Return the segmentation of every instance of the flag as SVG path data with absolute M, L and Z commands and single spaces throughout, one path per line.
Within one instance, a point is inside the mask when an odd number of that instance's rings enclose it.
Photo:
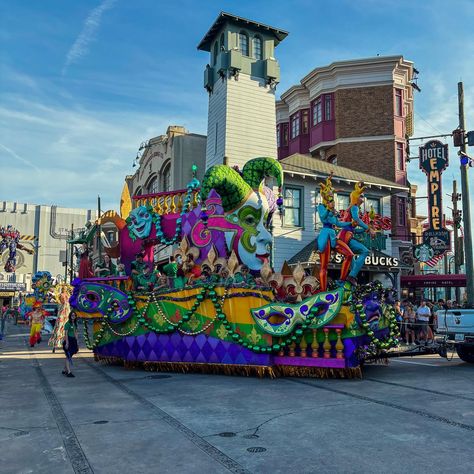
M 423 263 L 431 267 L 435 267 L 439 261 L 443 258 L 443 255 L 440 255 L 432 257 L 430 260 L 429 260 Z

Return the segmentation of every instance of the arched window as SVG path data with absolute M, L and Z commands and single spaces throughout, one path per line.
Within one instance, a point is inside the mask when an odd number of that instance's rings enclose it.
M 163 191 L 167 192 L 171 190 L 171 166 L 169 162 L 164 166 L 162 173 Z
M 249 56 L 249 42 L 247 33 L 243 32 L 239 32 L 239 48 L 241 52 L 241 54 L 245 56 Z
M 148 185 L 148 193 L 151 194 L 158 193 L 158 180 L 156 176 L 152 178 Z
M 143 189 L 139 188 L 135 191 L 135 195 L 138 196 L 142 195 L 142 190 Z
M 327 162 L 332 164 L 337 165 L 337 155 L 333 154 L 334 155 L 330 155 L 327 159 Z
M 224 40 L 224 34 L 222 33 L 220 37 L 220 47 L 221 51 L 225 49 Z
M 218 42 L 216 41 L 214 45 L 213 52 L 212 64 L 215 65 L 217 60 L 218 48 Z
M 262 39 L 258 36 L 254 36 L 253 39 L 253 57 L 258 60 L 262 60 Z

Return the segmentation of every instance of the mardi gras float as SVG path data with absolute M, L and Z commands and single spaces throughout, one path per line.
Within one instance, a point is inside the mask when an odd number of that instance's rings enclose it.
M 308 276 L 299 264 L 292 272 L 275 273 L 270 265 L 273 218 L 277 212 L 283 212 L 282 186 L 283 174 L 280 163 L 270 158 L 254 158 L 240 171 L 221 164 L 208 169 L 201 184 L 195 177 L 186 190 L 135 197 L 136 206 L 122 202 L 121 215 L 109 210 L 100 217 L 98 225 L 114 222 L 119 232 L 118 242 L 109 250 L 110 256 L 118 256 L 125 274 L 76 279 L 70 303 L 84 323 L 85 337 L 97 360 L 161 371 L 197 371 L 228 374 L 285 375 L 323 377 L 357 377 L 361 375 L 360 366 L 367 354 L 382 353 L 397 343 L 397 328 L 390 291 L 385 291 L 379 282 L 357 287 L 355 279 L 368 250 L 353 237 L 358 233 L 371 231 L 371 227 L 359 219 L 359 207 L 365 186 L 358 182 L 352 196 L 347 221 L 341 221 L 334 207 L 334 194 L 330 175 L 321 186 L 322 203 L 317 208 L 324 226 L 317 240 L 321 261 L 319 272 Z M 152 279 L 153 247 L 158 244 L 175 246 L 171 276 Z M 327 280 L 327 264 L 332 251 L 345 255 L 340 280 L 331 284 Z M 276 180 L 278 196 L 264 184 L 265 177 Z

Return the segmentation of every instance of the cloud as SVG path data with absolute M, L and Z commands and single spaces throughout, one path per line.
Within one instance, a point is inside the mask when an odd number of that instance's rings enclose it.
M 35 170 L 38 174 L 40 171 L 38 167 L 37 167 L 32 163 L 26 159 L 18 155 L 18 154 L 8 147 L 0 143 L 0 148 L 1 148 L 18 161 L 19 161 L 29 166 Z
M 69 66 L 88 54 L 90 43 L 94 40 L 101 23 L 104 12 L 112 8 L 116 2 L 116 0 L 103 0 L 101 4 L 92 10 L 89 14 L 84 23 L 83 28 L 68 52 L 66 58 L 62 71 L 62 75 L 65 74 Z

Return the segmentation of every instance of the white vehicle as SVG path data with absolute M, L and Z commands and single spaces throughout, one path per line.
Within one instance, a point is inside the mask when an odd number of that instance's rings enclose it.
M 441 310 L 437 311 L 437 330 L 438 334 L 444 337 L 444 341 L 447 346 L 454 346 L 459 357 L 465 362 L 474 363 L 474 309 L 460 309 L 455 309 Z

